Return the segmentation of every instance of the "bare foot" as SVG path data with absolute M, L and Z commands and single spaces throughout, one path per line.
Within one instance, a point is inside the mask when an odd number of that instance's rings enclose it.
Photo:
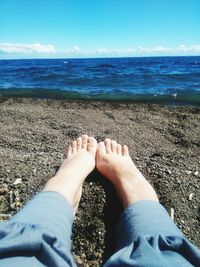
M 88 137 L 87 135 L 83 135 L 76 140 L 72 142 L 68 149 L 68 153 L 67 157 L 63 162 L 55 176 L 48 181 L 43 191 L 56 191 L 62 194 L 68 200 L 71 205 L 73 209 L 75 214 L 77 208 L 82 194 L 82 186 L 85 179 L 94 168 L 95 166 L 95 157 L 97 146 L 96 140 L 92 137 Z
M 117 190 L 118 194 L 122 201 L 124 208 L 128 207 L 129 205 L 141 200 L 152 200 L 158 202 L 158 198 L 153 188 L 143 176 L 139 170 L 136 167 L 129 155 L 128 148 L 126 145 L 122 146 L 114 141 L 109 139 L 105 139 L 105 141 L 98 144 L 96 156 L 96 166 L 100 173 L 111 181 Z

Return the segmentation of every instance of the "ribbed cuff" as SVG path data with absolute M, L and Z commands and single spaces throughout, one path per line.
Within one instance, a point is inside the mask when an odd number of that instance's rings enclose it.
M 53 191 L 44 191 L 37 194 L 33 199 L 29 201 L 27 205 L 11 219 L 12 222 L 21 223 L 25 224 L 38 225 L 43 228 L 47 231 L 53 234 L 61 241 L 70 243 L 71 233 L 73 218 L 72 209 L 65 197 L 58 193 Z
M 166 210 L 162 205 L 155 201 L 143 200 L 145 201 L 139 201 L 129 206 L 122 214 L 119 220 L 117 227 L 118 240 L 117 245 L 118 249 L 122 248 L 137 240 L 139 236 L 154 236 L 160 234 L 166 236 L 174 235 L 183 236 L 182 232 L 178 229 L 169 216 Z

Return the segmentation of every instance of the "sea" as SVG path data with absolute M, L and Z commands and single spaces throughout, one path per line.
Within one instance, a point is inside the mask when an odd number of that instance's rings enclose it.
M 200 106 L 200 56 L 192 56 L 188 57 L 146 57 L 124 58 L 101 58 L 79 59 L 34 59 L 12 60 L 0 60 L 0 97 L 27 97 L 40 98 L 97 100 L 138 102 L 145 103 L 159 103 L 173 105 L 191 105 Z

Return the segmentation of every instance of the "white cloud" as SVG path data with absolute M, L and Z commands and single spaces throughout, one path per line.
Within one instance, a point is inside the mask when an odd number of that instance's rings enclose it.
M 23 44 L 15 43 L 17 44 L 7 43 L 0 43 L 0 53 L 4 53 L 11 54 L 9 53 L 18 54 L 48 54 L 55 53 L 56 51 L 53 45 L 43 45 L 39 43 L 29 44 Z
M 67 55 L 76 56 L 88 56 L 86 55 L 93 56 L 138 56 L 145 55 L 143 56 L 154 55 L 185 55 L 200 54 L 200 45 L 196 44 L 198 45 L 185 46 L 187 45 L 180 45 L 174 48 L 170 47 L 159 46 L 151 47 L 145 47 L 141 46 L 136 48 L 120 48 L 111 49 L 103 47 L 104 48 L 99 48 L 95 50 L 86 50 L 82 49 L 78 46 L 76 46 L 72 49 L 66 51 Z
M 100 48 L 99 48 L 93 52 L 96 54 L 103 55 L 122 55 L 126 54 L 126 55 L 130 54 L 130 55 L 136 52 L 136 49 L 132 48 L 118 49 L 119 48 L 114 49 Z
M 67 49 L 64 53 L 66 54 L 64 55 L 71 56 L 69 55 L 74 56 L 82 56 L 80 55 L 84 56 L 85 54 L 85 57 L 88 53 L 88 51 L 80 48 L 78 45 L 76 45 L 71 49 Z
M 188 52 L 190 53 L 194 52 L 195 53 L 200 53 L 200 45 L 196 44 L 198 45 L 195 45 L 187 46 L 183 44 L 179 46 L 178 45 L 177 49 L 179 52 L 188 53 Z
M 82 49 L 80 46 L 76 45 L 70 49 L 63 50 L 59 50 L 54 47 L 51 43 L 46 45 L 38 43 L 29 44 L 11 43 L 0 43 L 0 54 L 1 58 L 11 58 L 18 57 L 16 58 L 31 57 L 64 57 L 103 57 L 103 56 L 107 57 L 112 56 L 110 57 L 121 56 L 144 56 L 159 55 L 157 56 L 164 55 L 200 55 L 200 44 L 196 44 L 189 46 L 182 44 L 176 47 L 166 47 L 162 46 L 148 47 L 141 46 L 139 47 L 117 48 L 110 48 L 100 47 L 96 49 L 90 50 L 86 49 Z
M 156 52 L 169 53 L 173 52 L 173 48 L 171 48 L 160 46 L 156 46 L 158 47 L 155 47 L 151 50 L 154 52 Z

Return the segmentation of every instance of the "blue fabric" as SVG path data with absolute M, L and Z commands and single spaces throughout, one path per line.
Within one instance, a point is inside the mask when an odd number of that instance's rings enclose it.
M 69 203 L 67 201 L 62 195 L 56 192 L 52 192 L 42 192 L 36 195 L 19 213 L 12 217 L 10 221 L 0 224 L 0 267 L 7 267 L 32 267 L 47 266 L 51 267 L 62 266 L 76 266 L 70 251 L 71 247 L 71 239 L 70 241 L 73 219 L 72 210 Z
M 34 197 L 22 210 L 9 221 L 0 224 L 0 267 L 14 267 L 33 267 L 48 266 L 53 267 L 76 266 L 71 255 L 71 232 L 73 220 L 72 210 L 66 199 L 58 193 L 54 192 L 41 192 Z M 189 242 L 171 220 L 167 212 L 159 203 L 152 201 L 141 201 L 129 206 L 122 214 L 117 227 L 118 242 L 116 252 L 104 265 L 105 267 L 110 266 L 123 266 L 160 267 L 169 266 L 171 267 L 200 266 L 200 253 L 198 249 Z
M 181 232 L 172 221 L 164 207 L 160 204 L 154 201 L 143 200 L 131 205 L 124 211 L 120 218 L 117 228 L 118 241 L 117 246 L 117 252 L 105 263 L 105 267 L 115 266 L 158 267 L 168 267 L 166 266 L 175 267 L 200 266 L 200 251 L 185 238 Z

